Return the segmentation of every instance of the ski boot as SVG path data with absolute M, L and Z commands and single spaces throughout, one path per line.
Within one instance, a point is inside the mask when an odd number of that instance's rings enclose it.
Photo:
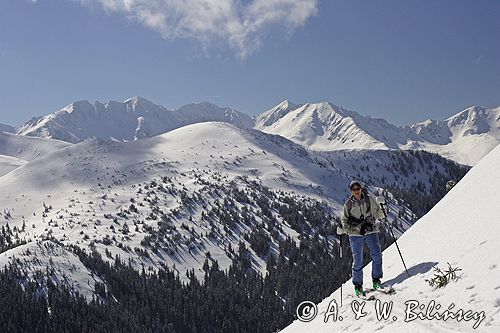
M 376 290 L 380 288 L 381 286 L 381 282 L 380 278 L 375 278 L 372 280 L 373 284 L 373 290 Z
M 363 289 L 362 285 L 355 285 L 355 292 L 356 296 L 365 296 L 366 294 L 364 290 Z

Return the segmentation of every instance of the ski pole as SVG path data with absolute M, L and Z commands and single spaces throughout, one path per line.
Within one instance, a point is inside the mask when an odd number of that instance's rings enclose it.
M 385 205 L 385 203 L 379 203 L 381 207 L 388 225 L 389 227 L 389 229 L 394 240 L 394 242 L 398 251 L 408 277 L 410 277 L 410 275 L 408 271 L 405 263 L 401 252 L 399 247 L 391 225 L 388 221 L 388 219 L 386 211 L 384 207 Z
M 339 249 L 340 261 L 342 262 L 343 251 L 342 244 L 342 234 L 340 234 L 339 237 L 339 245 L 340 245 Z M 340 290 L 340 306 L 342 306 L 342 287 L 343 283 L 341 283 Z

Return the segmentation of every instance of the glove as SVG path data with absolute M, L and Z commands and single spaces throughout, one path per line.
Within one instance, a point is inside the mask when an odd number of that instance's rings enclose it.
M 373 231 L 373 224 L 366 222 L 362 224 L 360 230 L 360 235 L 364 235 L 366 232 L 370 232 Z
M 338 226 L 337 229 L 337 233 L 338 235 L 342 235 L 342 234 L 346 233 L 344 229 L 340 226 Z

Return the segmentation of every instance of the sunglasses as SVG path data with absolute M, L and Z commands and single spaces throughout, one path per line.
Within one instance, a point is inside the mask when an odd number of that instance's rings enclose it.
M 354 187 L 350 189 L 354 192 L 360 191 L 362 189 L 359 187 Z

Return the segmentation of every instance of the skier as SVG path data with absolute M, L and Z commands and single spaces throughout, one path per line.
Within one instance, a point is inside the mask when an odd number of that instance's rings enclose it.
M 363 286 L 363 258 L 364 242 L 368 246 L 370 254 L 372 258 L 372 281 L 373 289 L 378 289 L 381 284 L 381 279 L 383 275 L 381 246 L 379 240 L 378 233 L 379 229 L 376 220 L 385 218 L 384 212 L 379 204 L 373 197 L 369 195 L 358 180 L 354 180 L 348 185 L 351 191 L 351 195 L 344 204 L 341 220 L 342 225 L 338 227 L 337 232 L 340 235 L 347 233 L 349 237 L 350 244 L 353 257 L 352 274 L 352 280 L 355 290 L 356 296 L 364 295 Z

